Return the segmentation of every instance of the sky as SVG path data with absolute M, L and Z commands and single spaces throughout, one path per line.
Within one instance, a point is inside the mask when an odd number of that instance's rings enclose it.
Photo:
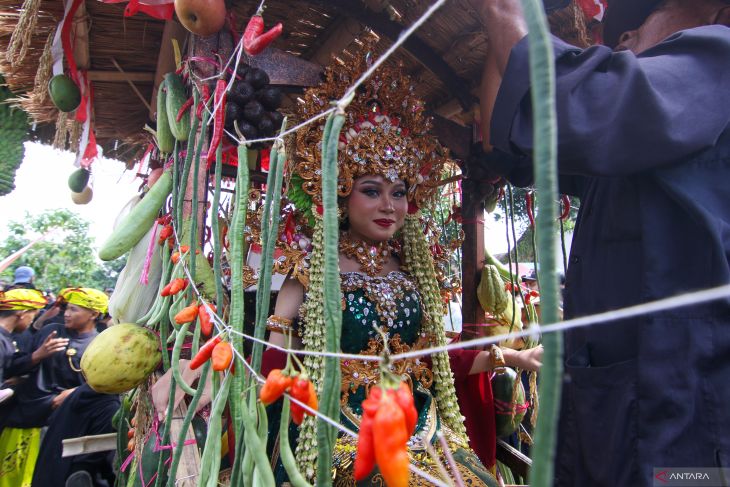
M 94 239 L 96 248 L 100 247 L 112 230 L 115 219 L 127 202 L 137 193 L 141 181 L 119 161 L 102 158 L 94 162 L 92 169 L 92 185 L 94 193 L 93 199 L 86 205 L 77 205 L 72 202 L 67 182 L 69 175 L 75 170 L 73 154 L 56 150 L 49 146 L 27 142 L 25 158 L 16 174 L 16 189 L 8 195 L 0 197 L 0 241 L 7 237 L 8 222 L 22 220 L 26 211 L 33 216 L 49 209 L 66 208 L 78 214 L 90 223 L 90 236 Z M 485 240 L 488 250 L 494 254 L 505 253 L 507 248 L 505 236 L 504 219 L 496 221 L 488 214 L 485 220 Z
M 22 221 L 26 212 L 36 216 L 46 210 L 65 208 L 75 212 L 90 223 L 89 233 L 97 249 L 112 231 L 115 218 L 124 206 L 138 190 L 141 181 L 134 178 L 132 171 L 125 171 L 125 165 L 117 160 L 101 158 L 93 163 L 91 184 L 93 189 L 93 199 L 86 205 L 77 205 L 72 202 L 67 181 L 70 174 L 75 170 L 73 153 L 55 150 L 50 146 L 27 142 L 24 160 L 16 173 L 15 183 L 16 189 L 10 194 L 0 197 L 0 240 L 4 240 L 8 234 L 8 224 L 12 221 Z

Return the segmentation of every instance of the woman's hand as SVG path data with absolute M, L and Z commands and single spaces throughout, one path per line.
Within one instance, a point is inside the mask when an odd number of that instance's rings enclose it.
M 35 365 L 54 354 L 65 350 L 68 345 L 69 340 L 65 338 L 55 338 L 57 332 L 53 330 L 45 340 L 41 346 L 32 353 L 32 363 Z
M 505 362 L 507 366 L 523 370 L 536 371 L 542 366 L 543 346 L 539 344 L 537 347 L 519 351 L 514 350 L 507 348 L 503 348 L 503 354 Z

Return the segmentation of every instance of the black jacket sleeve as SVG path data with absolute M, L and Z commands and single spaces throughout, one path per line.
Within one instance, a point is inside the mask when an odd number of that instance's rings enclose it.
M 713 24 L 680 32 L 638 56 L 628 51 L 614 53 L 603 45 L 582 50 L 553 38 L 556 61 L 556 106 L 558 118 L 558 152 L 560 174 L 595 176 L 622 176 L 680 162 L 688 156 L 714 145 L 728 124 L 730 118 L 727 103 L 730 79 L 730 28 Z M 513 49 L 497 99 L 492 119 L 491 141 L 497 148 L 516 155 L 529 154 L 533 147 L 532 104 L 529 91 L 528 45 L 525 37 Z

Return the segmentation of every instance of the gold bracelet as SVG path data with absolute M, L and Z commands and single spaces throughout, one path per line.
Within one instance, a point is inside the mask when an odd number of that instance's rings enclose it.
M 501 374 L 505 372 L 506 364 L 504 358 L 503 353 L 500 347 L 496 345 L 492 345 L 490 349 L 490 364 L 492 369 L 494 373 Z
M 273 332 L 281 333 L 286 335 L 295 331 L 292 326 L 293 321 L 290 319 L 282 317 L 275 315 L 271 315 L 267 320 L 267 330 Z

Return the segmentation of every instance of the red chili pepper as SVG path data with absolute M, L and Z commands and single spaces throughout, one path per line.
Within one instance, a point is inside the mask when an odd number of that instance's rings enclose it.
M 197 303 L 194 303 L 184 308 L 175 315 L 174 320 L 177 324 L 181 325 L 185 323 L 189 323 L 194 320 L 198 313 L 198 307 Z
M 206 161 L 209 167 L 215 160 L 216 158 L 216 151 L 222 139 L 225 121 L 226 86 L 226 81 L 222 79 L 218 79 L 216 86 L 214 100 L 214 124 L 213 133 L 207 155 Z
M 176 116 L 176 122 L 180 122 L 187 111 L 193 106 L 194 102 L 194 98 L 190 97 L 180 108 Z
M 196 355 L 192 359 L 189 364 L 189 368 L 193 371 L 203 365 L 211 356 L 214 349 L 216 345 L 222 341 L 221 335 L 211 339 L 204 344 L 200 349 Z
M 526 192 L 525 197 L 526 209 L 531 228 L 535 226 L 535 222 L 533 208 L 533 199 L 532 192 Z
M 409 436 L 414 433 L 418 418 L 418 413 L 415 407 L 413 394 L 410 388 L 406 382 L 401 382 L 400 387 L 394 391 L 395 395 L 396 401 L 405 414 L 406 426 Z
M 264 33 L 264 21 L 260 11 L 251 17 L 244 32 L 243 37 L 244 49 L 247 54 L 253 56 L 258 54 L 262 51 L 282 33 L 283 29 L 282 23 L 278 23 L 268 31 Z
M 297 377 L 291 387 L 290 393 L 293 398 L 305 404 L 308 404 L 310 392 L 309 385 L 309 381 L 300 377 Z M 292 419 L 296 425 L 301 425 L 304 415 L 305 409 L 297 403 L 293 402 L 291 404 L 291 411 Z
M 168 296 L 170 295 L 170 291 L 173 284 L 173 282 L 170 282 L 161 290 L 160 295 L 164 297 Z
M 278 400 L 281 396 L 291 385 L 293 381 L 293 378 L 283 374 L 282 370 L 278 369 L 273 369 L 269 373 L 265 382 L 259 393 L 259 398 L 264 405 L 268 405 Z
M 183 253 L 187 253 L 190 249 L 191 248 L 187 245 L 181 245 L 180 248 L 180 252 Z
M 201 333 L 205 336 L 209 336 L 212 334 L 213 326 L 210 315 L 204 306 L 200 306 L 198 309 L 198 317 L 199 317 Z M 211 304 L 208 304 L 213 312 L 216 312 L 216 308 Z
M 316 411 L 318 410 L 318 400 L 316 392 L 316 388 L 312 382 L 308 380 L 309 386 L 309 398 L 307 402 L 307 406 Z M 305 414 L 312 416 L 315 416 L 315 414 L 305 409 Z
M 561 195 L 561 201 L 562 211 L 560 216 L 560 220 L 565 221 L 569 218 L 571 210 L 571 201 L 569 195 Z
M 171 225 L 167 225 L 163 227 L 164 228 L 160 231 L 159 238 L 159 242 L 161 246 L 163 244 L 165 240 L 172 236 L 173 232 L 173 228 Z
M 233 350 L 231 344 L 226 341 L 222 341 L 214 347 L 212 354 L 212 367 L 214 371 L 224 371 L 228 369 L 233 359 Z
M 203 83 L 201 89 L 201 99 L 196 109 L 196 117 L 202 121 L 202 112 L 210 97 L 210 90 L 207 83 Z

